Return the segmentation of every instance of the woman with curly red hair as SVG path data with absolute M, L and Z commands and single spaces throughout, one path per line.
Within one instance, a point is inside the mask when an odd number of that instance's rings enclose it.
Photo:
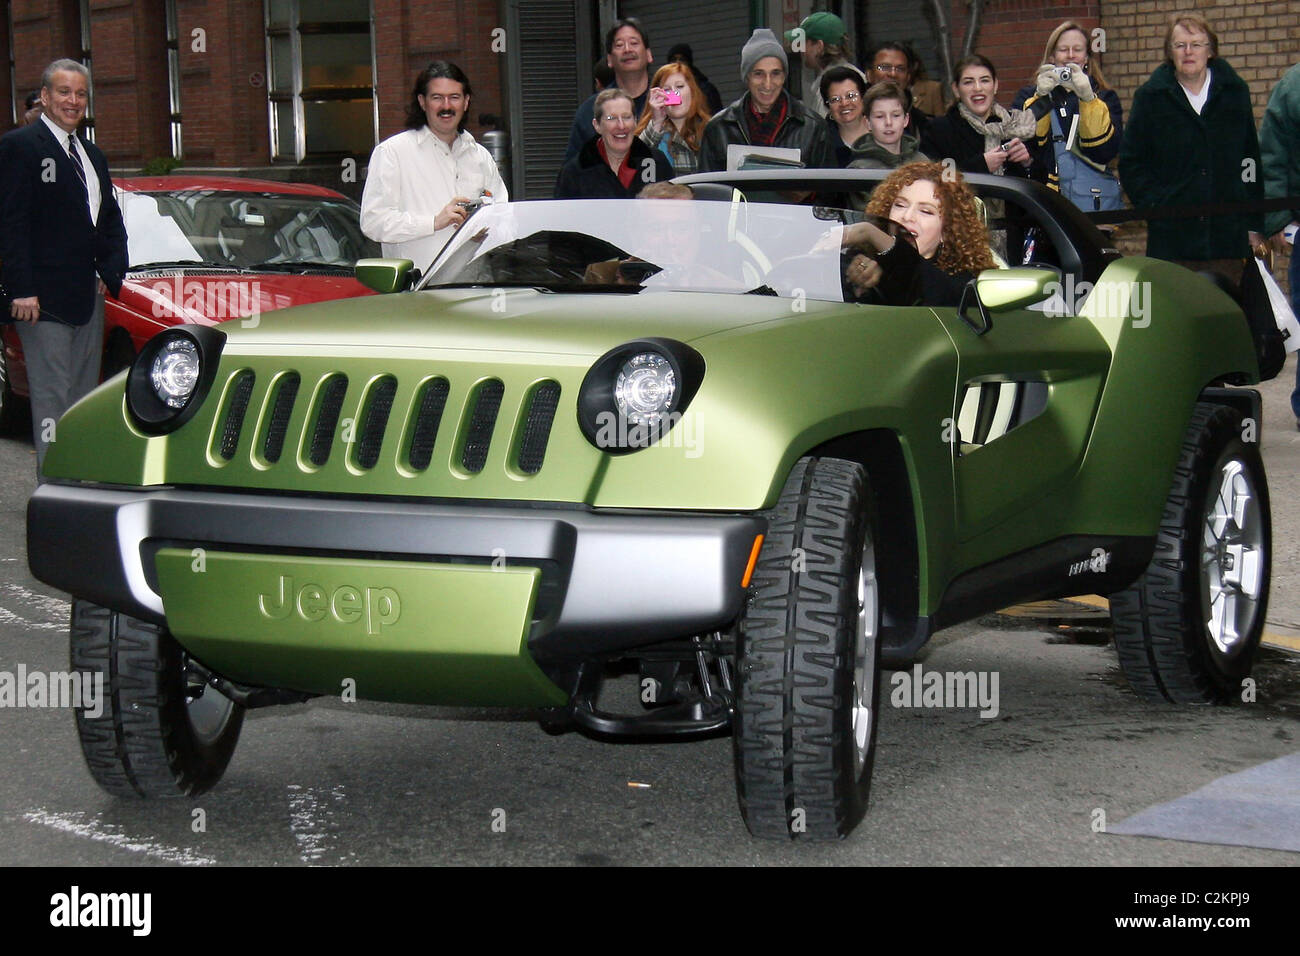
M 866 221 L 845 227 L 841 241 L 843 248 L 863 250 L 848 263 L 845 276 L 859 300 L 897 305 L 958 306 L 965 284 L 981 271 L 996 267 L 989 248 L 989 235 L 977 209 L 974 194 L 958 172 L 948 173 L 942 163 L 918 162 L 901 166 L 876 187 L 867 205 L 866 214 L 890 220 L 886 230 Z
M 672 164 L 675 176 L 697 172 L 701 136 L 710 116 L 706 99 L 696 82 L 689 66 L 681 62 L 664 65 L 654 75 L 644 111 L 635 132 L 646 145 L 665 154 Z

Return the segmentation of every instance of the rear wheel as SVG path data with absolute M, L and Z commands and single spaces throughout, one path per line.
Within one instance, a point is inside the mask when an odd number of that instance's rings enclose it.
M 774 511 L 754 575 L 752 600 L 742 623 L 737 655 L 737 699 L 734 740 L 736 780 L 741 813 L 751 833 L 758 837 L 832 840 L 848 834 L 865 813 L 874 757 L 879 705 L 880 615 L 875 567 L 874 510 L 864 469 L 853 461 L 803 458 L 792 471 Z
M 1203 403 L 1195 406 L 1166 503 L 1152 563 L 1133 586 L 1110 597 L 1116 647 L 1123 671 L 1134 690 L 1146 699 L 1190 703 L 1223 703 L 1240 694 L 1242 682 L 1250 673 L 1263 632 L 1270 573 L 1271 528 L 1267 484 L 1257 442 L 1243 442 L 1241 413 L 1228 407 Z
M 212 788 L 224 773 L 239 737 L 245 710 L 191 673 L 185 652 L 165 629 L 83 601 L 73 601 L 71 639 L 72 666 L 87 680 L 102 680 L 102 708 L 95 718 L 82 709 L 76 711 L 78 731 L 87 766 L 98 785 L 115 796 L 134 797 L 194 796 Z

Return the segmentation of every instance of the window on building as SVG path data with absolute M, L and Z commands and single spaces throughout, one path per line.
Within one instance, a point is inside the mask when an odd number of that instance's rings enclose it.
M 172 156 L 178 159 L 183 156 L 182 121 L 181 114 L 181 90 L 179 52 L 179 40 L 175 0 L 165 0 L 166 38 L 169 100 L 169 116 L 171 151 Z
M 295 162 L 348 155 L 367 155 L 375 143 L 378 123 L 374 92 L 374 62 L 371 0 L 266 0 L 266 26 L 268 61 L 268 96 L 273 160 Z

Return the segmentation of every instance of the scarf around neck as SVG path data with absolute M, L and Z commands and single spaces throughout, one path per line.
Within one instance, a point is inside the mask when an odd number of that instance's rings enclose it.
M 778 99 L 766 114 L 758 113 L 754 107 L 751 98 L 747 101 L 745 113 L 748 134 L 752 145 L 765 146 L 773 146 L 777 135 L 788 114 L 789 106 L 786 93 L 783 89 Z
M 997 148 L 1006 140 L 1016 138 L 1028 142 L 1036 132 L 1036 120 L 1030 110 L 1013 110 L 1009 111 L 998 104 L 994 103 L 988 120 L 981 120 L 960 100 L 957 105 L 959 113 L 968 124 L 984 137 L 984 153 Z

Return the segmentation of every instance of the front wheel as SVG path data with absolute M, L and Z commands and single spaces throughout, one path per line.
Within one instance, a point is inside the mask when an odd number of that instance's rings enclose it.
M 1154 557 L 1145 572 L 1131 587 L 1110 597 L 1115 642 L 1122 670 L 1136 693 L 1147 699 L 1180 703 L 1225 703 L 1239 694 L 1251 670 L 1262 637 L 1270 576 L 1271 526 L 1267 484 L 1257 441 L 1244 442 L 1241 413 L 1224 406 L 1202 403 L 1195 406 L 1159 528 Z
M 84 757 L 95 783 L 112 795 L 127 797 L 159 797 L 192 796 L 208 791 L 221 778 L 237 744 L 245 709 L 203 682 L 190 669 L 185 652 L 166 629 L 81 600 L 73 601 L 71 629 L 71 667 L 102 688 L 101 707 L 76 709 L 77 726 Z
M 741 813 L 753 836 L 829 840 L 846 836 L 865 814 L 875 750 L 880 691 L 880 613 L 875 566 L 875 512 L 864 467 L 848 460 L 806 458 L 796 463 L 771 518 L 754 575 L 752 599 L 742 622 L 737 654 L 737 704 L 733 738 L 737 787 Z

